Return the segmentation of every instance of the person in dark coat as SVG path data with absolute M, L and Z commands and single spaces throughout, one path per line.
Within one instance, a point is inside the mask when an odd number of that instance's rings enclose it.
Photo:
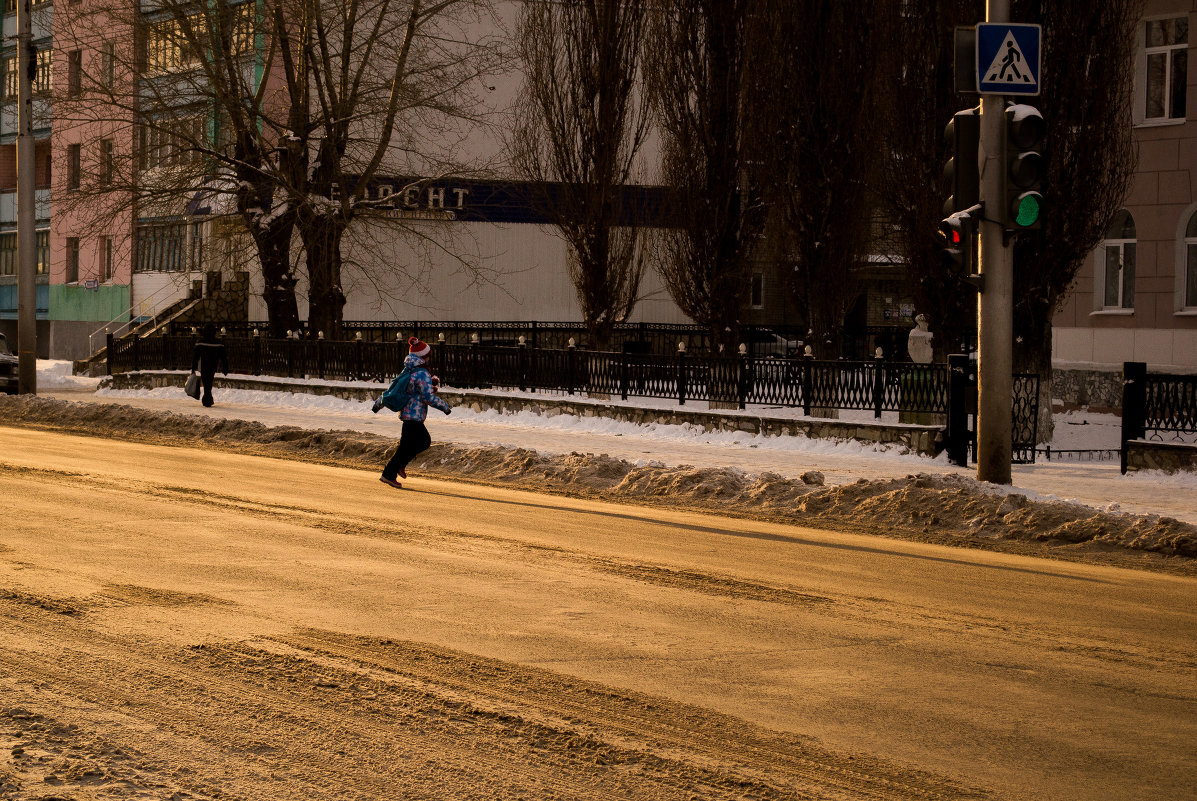
M 217 336 L 216 327 L 210 323 L 203 326 L 200 338 L 194 347 L 191 372 L 195 373 L 198 369 L 203 389 L 202 403 L 206 408 L 214 405 L 212 390 L 214 378 L 218 368 L 224 375 L 228 375 L 228 365 L 226 347 Z
M 431 439 L 424 422 L 430 405 L 448 415 L 452 407 L 435 393 L 440 381 L 430 374 L 426 366 L 431 350 L 430 345 L 412 336 L 409 340 L 409 353 L 403 365 L 412 372 L 406 387 L 397 388 L 407 399 L 405 404 L 400 410 L 402 425 L 401 437 L 396 451 L 383 470 L 379 481 L 396 488 L 402 488 L 398 478 L 406 478 L 406 465 L 418 454 L 430 447 Z M 381 399 L 373 410 L 377 412 L 381 405 Z

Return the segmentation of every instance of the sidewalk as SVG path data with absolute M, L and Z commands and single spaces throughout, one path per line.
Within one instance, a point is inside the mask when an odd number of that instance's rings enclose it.
M 693 426 L 625 423 L 599 416 L 541 415 L 530 413 L 474 412 L 459 406 L 449 418 L 431 411 L 428 423 L 434 442 L 522 447 L 546 453 L 601 453 L 635 462 L 738 468 L 748 473 L 774 472 L 792 478 L 812 469 L 824 473 L 828 484 L 845 484 L 861 479 L 897 478 L 916 473 L 955 474 L 975 478 L 975 470 L 952 466 L 943 455 L 932 459 L 884 447 L 791 436 L 767 436 L 734 431 L 704 431 Z M 371 415 L 369 400 L 349 400 L 309 391 L 328 392 L 336 385 L 360 388 L 365 398 L 384 387 L 364 382 L 294 381 L 296 392 L 217 389 L 216 406 L 206 409 L 174 386 L 150 390 L 96 390 L 99 380 L 72 376 L 52 362 L 39 363 L 39 395 L 75 401 L 124 404 L 140 408 L 256 421 L 266 425 L 367 432 L 398 439 L 400 424 L 396 415 Z M 1055 462 L 1013 466 L 1013 492 L 1075 501 L 1104 510 L 1164 515 L 1197 525 L 1197 474 L 1140 473 L 1121 476 L 1117 461 L 1090 463 Z M 1116 448 L 1118 440 L 1117 419 L 1111 415 L 1059 415 L 1053 448 Z M 643 399 L 611 400 L 594 405 L 625 404 L 648 408 L 676 408 L 677 404 Z M 761 415 L 761 409 L 719 412 L 730 417 Z M 769 416 L 801 416 L 800 410 L 768 409 Z M 544 400 L 545 394 L 494 392 L 500 395 Z M 863 413 L 861 422 L 873 419 L 871 414 Z

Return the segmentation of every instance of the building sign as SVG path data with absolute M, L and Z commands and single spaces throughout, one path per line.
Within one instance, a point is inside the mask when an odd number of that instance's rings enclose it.
M 365 192 L 365 204 L 358 207 L 359 213 L 395 219 L 523 224 L 553 224 L 556 220 L 556 211 L 565 207 L 565 187 L 558 183 L 466 180 L 462 179 L 408 179 L 400 177 L 379 177 L 370 181 Z M 619 188 L 615 202 L 616 224 L 655 227 L 671 227 L 667 188 L 662 187 L 624 186 Z M 213 214 L 214 196 L 210 190 L 203 190 L 194 196 L 187 209 L 189 215 Z

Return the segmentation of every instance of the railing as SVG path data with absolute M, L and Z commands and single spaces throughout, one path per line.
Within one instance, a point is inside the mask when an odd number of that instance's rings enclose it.
M 96 339 L 99 335 L 110 336 L 122 336 L 144 321 L 145 314 L 134 315 L 134 311 L 139 310 L 153 309 L 151 302 L 168 290 L 177 291 L 178 287 L 172 282 L 168 282 L 147 297 L 140 299 L 104 325 L 89 334 L 89 350 L 92 355 L 98 351 Z M 157 318 L 157 310 L 149 318 L 155 322 Z M 113 328 L 116 323 L 121 324 Z
M 1197 375 L 1148 374 L 1146 362 L 1125 362 L 1123 374 L 1122 423 L 1121 442 L 1122 460 L 1121 469 L 1124 474 L 1127 470 L 1127 441 L 1142 440 L 1188 444 L 1197 443 Z
M 690 401 L 707 401 L 730 407 L 746 408 L 746 404 L 801 407 L 808 416 L 813 409 L 870 410 L 878 418 L 887 411 L 945 414 L 948 407 L 947 366 L 940 364 L 921 365 L 891 362 L 878 358 L 867 361 L 819 361 L 812 358 L 755 358 L 747 354 L 732 357 L 692 354 L 681 348 L 672 355 L 584 350 L 576 347 L 559 349 L 438 343 L 433 346 L 432 368 L 445 385 L 461 388 L 504 388 L 566 394 L 586 393 L 627 398 L 631 396 L 676 399 L 680 405 Z M 407 352 L 407 343 L 264 338 L 226 339 L 230 371 L 243 374 L 343 380 L 385 381 L 399 372 Z M 119 340 L 109 337 L 108 373 L 153 369 L 189 369 L 195 337 L 159 336 Z

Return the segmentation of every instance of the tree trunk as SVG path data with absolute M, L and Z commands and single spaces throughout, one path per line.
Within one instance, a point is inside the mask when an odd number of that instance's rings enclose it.
M 1052 329 L 1050 317 L 1034 318 L 1028 314 L 1015 319 L 1015 340 L 1013 346 L 1013 372 L 1036 374 L 1040 377 L 1037 440 L 1038 444 L 1050 442 L 1053 436 L 1052 404 Z
M 260 260 L 264 284 L 263 299 L 267 308 L 268 324 L 268 336 L 275 338 L 284 338 L 287 332 L 299 328 L 298 303 L 295 293 L 296 279 L 290 263 L 290 243 L 294 220 L 286 220 L 266 229 L 255 226 L 251 229 Z
M 343 333 L 343 311 L 346 300 L 341 284 L 341 258 L 340 243 L 346 226 L 338 220 L 326 217 L 300 226 L 307 255 L 307 264 L 309 280 L 309 330 L 323 333 L 326 339 L 340 339 Z

